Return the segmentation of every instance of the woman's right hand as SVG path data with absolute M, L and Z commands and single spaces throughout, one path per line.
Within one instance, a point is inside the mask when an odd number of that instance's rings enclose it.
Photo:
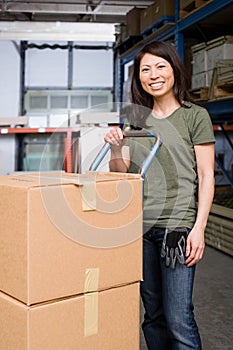
M 123 131 L 118 127 L 113 127 L 115 128 L 111 128 L 104 138 L 104 141 L 110 144 L 111 144 L 111 154 L 110 167 L 110 171 L 127 173 L 125 172 L 127 172 L 130 165 L 130 158 L 129 151 L 128 147 L 123 147 L 125 143 L 126 138 L 124 138 Z
M 123 146 L 124 142 L 123 140 L 124 140 L 123 132 L 122 132 L 121 128 L 117 127 L 113 127 L 115 128 L 111 128 L 104 138 L 104 141 L 114 146 Z

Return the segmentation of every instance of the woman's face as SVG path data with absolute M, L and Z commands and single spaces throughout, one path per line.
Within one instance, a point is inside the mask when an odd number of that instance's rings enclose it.
M 162 58 L 148 53 L 146 53 L 142 58 L 140 64 L 140 73 L 139 77 L 141 82 L 142 87 L 144 90 L 155 98 L 163 97 L 163 96 L 171 94 L 173 95 L 174 73 L 172 68 L 169 62 Z

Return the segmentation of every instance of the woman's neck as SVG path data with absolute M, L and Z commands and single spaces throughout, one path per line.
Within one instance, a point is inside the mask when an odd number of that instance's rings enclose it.
M 154 102 L 153 112 L 152 110 L 152 112 L 156 118 L 165 118 L 169 116 L 170 115 L 181 106 L 179 102 L 174 98 L 174 99 L 169 98 L 168 102 L 163 99 L 158 100 L 157 98 Z

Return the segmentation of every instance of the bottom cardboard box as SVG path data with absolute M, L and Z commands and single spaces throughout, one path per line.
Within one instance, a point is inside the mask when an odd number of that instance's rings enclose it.
M 37 304 L 33 306 L 28 306 L 5 294 L 0 291 L 0 349 L 3 350 L 108 350 L 135 350 L 139 349 L 140 321 L 139 283 L 135 283 L 98 292 L 88 293 L 42 304 Z

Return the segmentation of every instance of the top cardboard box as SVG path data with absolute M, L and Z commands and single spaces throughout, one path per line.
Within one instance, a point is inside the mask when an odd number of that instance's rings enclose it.
M 152 26 L 159 20 L 163 21 L 164 17 L 174 17 L 175 15 L 175 1 L 165 0 L 155 0 L 153 4 L 144 9 L 141 13 L 140 23 L 141 31 L 142 32 Z M 160 27 L 163 23 L 162 23 L 158 26 Z
M 0 290 L 29 305 L 92 291 L 98 291 L 138 281 L 142 279 L 142 181 L 139 175 L 130 174 L 89 172 L 83 175 L 61 173 L 33 174 L 0 176 L 0 195 L 1 199 L 0 210 Z

